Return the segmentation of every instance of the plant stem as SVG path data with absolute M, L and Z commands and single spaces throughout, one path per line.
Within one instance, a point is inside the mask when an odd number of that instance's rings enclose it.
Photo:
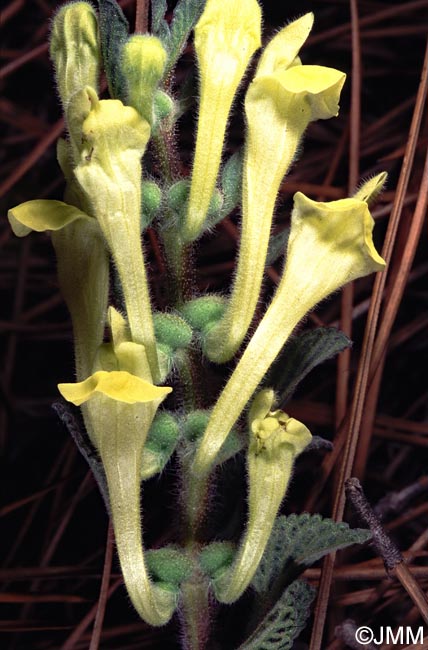
M 176 227 L 168 227 L 161 234 L 164 248 L 166 265 L 168 273 L 168 288 L 170 295 L 169 297 L 172 304 L 176 307 L 181 307 L 187 296 L 186 268 L 185 251 Z
M 148 19 L 149 7 L 148 0 L 136 0 L 136 10 L 135 29 L 135 33 L 145 34 L 148 30 Z
M 198 541 L 199 528 L 204 519 L 208 495 L 209 477 L 195 478 L 190 471 L 190 462 L 184 453 L 181 459 L 181 467 L 183 491 L 182 505 L 185 524 L 184 548 L 193 561 L 194 570 L 191 577 L 181 585 L 180 614 L 183 631 L 182 642 L 183 650 L 204 650 L 209 634 L 210 621 L 209 584 L 207 577 L 202 574 L 198 560 L 200 545 Z M 183 244 L 175 215 L 164 214 L 164 228 L 160 230 L 168 275 L 169 303 L 177 308 L 193 296 L 193 266 L 190 246 Z M 183 399 L 185 410 L 190 411 L 199 407 L 199 393 L 201 384 L 199 360 L 187 351 L 183 350 L 177 359 L 180 379 L 180 384 L 184 389 Z M 174 130 L 160 130 L 153 136 L 153 142 L 160 173 L 168 186 L 177 179 L 180 166 L 174 139 Z
M 191 579 L 182 584 L 182 589 L 181 596 L 182 600 L 181 615 L 184 629 L 183 650 L 204 650 L 208 638 L 210 621 L 209 592 L 209 587 L 207 579 L 196 569 Z
M 209 583 L 207 577 L 202 574 L 198 562 L 198 557 L 200 546 L 197 540 L 200 526 L 204 518 L 208 492 L 209 483 L 207 478 L 194 478 L 189 470 L 190 463 L 185 459 L 182 465 L 184 480 L 184 498 L 186 521 L 187 537 L 185 541 L 185 547 L 189 555 L 193 557 L 194 571 L 190 579 L 181 585 L 181 616 L 184 633 L 183 640 L 183 650 L 204 650 L 208 638 L 211 619 L 209 596 Z

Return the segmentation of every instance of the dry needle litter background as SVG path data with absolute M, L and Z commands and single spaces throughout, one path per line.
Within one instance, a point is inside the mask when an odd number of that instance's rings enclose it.
M 366 278 L 322 304 L 299 329 L 342 323 L 355 342 L 352 353 L 318 368 L 303 384 L 286 410 L 309 426 L 312 432 L 334 441 L 334 452 L 316 451 L 302 458 L 282 512 L 310 511 L 332 516 L 337 489 L 344 490 L 340 469 L 353 458 L 344 452 L 344 440 L 357 440 L 352 475 L 360 478 L 368 499 L 385 516 L 386 528 L 398 545 L 423 591 L 428 591 L 428 334 L 427 151 L 428 137 L 426 36 L 428 32 L 428 0 L 393 3 L 375 0 L 288 1 L 263 3 L 266 38 L 290 19 L 313 9 L 316 25 L 302 55 L 305 62 L 335 67 L 349 74 L 338 119 L 310 124 L 300 155 L 282 187 L 282 199 L 277 208 L 276 230 L 280 231 L 287 223 L 293 193 L 300 189 L 313 199 L 331 200 L 346 196 L 360 178 L 384 169 L 389 172 L 388 186 L 375 210 L 377 249 L 386 236 L 391 257 L 385 288 L 375 284 L 374 298 L 385 295 L 379 311 L 370 302 L 375 278 Z M 31 198 L 61 198 L 63 185 L 55 159 L 55 143 L 63 128 L 47 52 L 49 21 L 56 4 L 50 0 L 9 0 L 2 9 L 0 56 L 2 145 L 0 152 L 0 304 L 1 360 L 0 373 L 2 460 L 0 646 L 6 650 L 128 650 L 140 648 L 178 649 L 176 621 L 163 629 L 151 629 L 140 621 L 128 602 L 112 550 L 104 507 L 88 468 L 50 406 L 58 398 L 55 384 L 73 379 L 71 326 L 58 289 L 50 237 L 43 234 L 20 240 L 13 238 L 6 219 L 7 208 Z M 323 617 L 318 603 L 313 641 L 310 626 L 301 636 L 297 648 L 332 650 L 369 647 L 352 645 L 352 627 L 340 625 L 350 617 L 357 625 L 412 625 L 416 631 L 424 621 L 396 576 L 387 582 L 382 560 L 371 546 L 346 552 L 337 558 L 322 642 Z M 226 290 L 232 274 L 240 217 L 236 214 L 198 244 L 199 289 Z M 152 479 L 143 498 L 147 545 L 158 546 L 175 538 L 173 462 L 161 480 Z M 236 649 L 242 640 L 239 634 L 245 615 L 245 604 L 219 610 L 214 648 Z M 221 526 L 224 507 L 241 518 L 239 481 L 222 475 L 213 513 Z M 164 268 L 153 232 L 147 235 L 154 301 L 162 308 Z M 183 174 L 190 167 L 194 111 L 179 122 Z M 339 426 L 344 416 L 349 418 L 355 388 L 367 370 L 370 388 L 360 394 L 361 427 Z M 326 568 L 319 564 L 304 574 L 313 585 L 323 584 L 321 600 L 327 596 L 329 582 Z M 192 51 L 189 45 L 176 72 L 178 86 L 191 74 Z M 239 146 L 242 125 L 237 114 L 230 124 L 230 151 Z M 373 350 L 363 337 L 369 313 L 369 325 L 378 317 Z M 282 261 L 268 271 L 267 299 L 277 281 Z M 136 2 L 126 0 L 120 3 L 133 25 Z M 220 492 L 226 478 L 236 502 Z M 379 504 L 379 500 L 392 492 L 401 492 L 397 498 Z M 226 646 L 222 632 L 229 631 L 234 645 Z M 348 507 L 345 520 L 358 525 Z

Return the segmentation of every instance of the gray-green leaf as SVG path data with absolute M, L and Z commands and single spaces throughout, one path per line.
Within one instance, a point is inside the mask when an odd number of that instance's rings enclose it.
M 191 31 L 201 16 L 206 0 L 180 0 L 174 10 L 172 20 L 167 34 L 162 28 L 157 34 L 162 41 L 169 55 L 164 75 L 165 79 L 170 74 L 182 52 L 187 41 Z
M 239 150 L 231 156 L 224 166 L 221 174 L 220 185 L 221 192 L 223 196 L 223 203 L 220 211 L 207 219 L 207 224 L 208 228 L 214 227 L 235 209 L 241 200 L 242 177 L 243 159 L 243 151 Z
M 165 37 L 169 32 L 169 28 L 167 23 L 165 19 L 165 15 L 167 10 L 167 0 L 151 0 L 152 28 L 152 33 L 159 37 Z
M 290 650 L 295 640 L 305 626 L 310 613 L 310 608 L 315 595 L 315 590 L 304 581 L 296 580 L 284 591 L 281 597 L 258 626 L 251 636 L 240 646 L 238 650 Z
M 290 229 L 286 228 L 274 236 L 273 234 L 270 239 L 266 261 L 267 266 L 274 264 L 285 251 L 288 240 Z
M 314 367 L 336 355 L 352 345 L 350 339 L 341 331 L 332 327 L 320 327 L 302 334 L 292 339 L 285 345 L 264 381 L 265 385 L 273 386 L 278 396 L 278 402 L 282 407 L 288 401 L 298 385 L 302 380 Z
M 274 583 L 292 562 L 305 567 L 313 563 L 328 553 L 341 549 L 356 543 L 364 543 L 372 537 L 370 531 L 363 529 L 352 529 L 344 522 L 337 523 L 327 518 L 323 519 L 319 514 L 312 515 L 304 513 L 300 515 L 279 516 L 276 520 L 267 546 L 252 583 L 256 591 L 260 594 L 266 594 L 271 590 Z
M 99 24 L 101 47 L 102 54 L 109 90 L 112 97 L 117 98 L 125 102 L 126 100 L 126 79 L 121 67 L 122 51 L 124 45 L 128 38 L 129 28 L 129 24 L 120 7 L 115 0 L 99 0 Z

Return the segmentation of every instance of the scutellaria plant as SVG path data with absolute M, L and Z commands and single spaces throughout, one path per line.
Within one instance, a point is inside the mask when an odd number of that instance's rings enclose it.
M 307 427 L 281 409 L 297 379 L 292 373 L 276 383 L 275 361 L 287 354 L 286 344 L 297 325 L 319 302 L 349 282 L 385 268 L 372 240 L 373 221 L 368 207 L 384 185 L 384 173 L 366 182 L 353 197 L 324 203 L 295 193 L 282 277 L 262 317 L 253 325 L 260 298 L 279 188 L 292 163 L 309 122 L 336 117 L 345 74 L 337 70 L 301 62 L 300 52 L 313 26 L 313 14 L 306 14 L 284 27 L 262 49 L 261 10 L 257 0 L 180 0 L 169 25 L 164 18 L 166 2 L 152 0 L 152 34 L 128 35 L 126 19 L 114 0 L 100 0 L 98 11 L 88 2 L 72 2 L 59 9 L 52 24 L 50 50 L 67 127 L 67 138 L 57 141 L 58 161 L 67 182 L 64 201 L 30 200 L 10 210 L 9 219 L 16 236 L 50 230 L 57 257 L 59 282 L 73 321 L 77 381 L 58 384 L 64 400 L 81 409 L 88 441 L 100 460 L 95 469 L 112 519 L 118 555 L 129 597 L 142 619 L 153 626 L 165 625 L 177 610 L 182 620 L 184 648 L 205 648 L 216 603 L 234 603 L 251 587 L 265 618 L 250 620 L 249 637 L 240 648 L 290 648 L 308 617 L 313 590 L 295 573 L 328 552 L 368 538 L 368 533 L 310 515 L 278 516 L 298 456 L 310 445 L 312 437 Z M 239 206 L 241 226 L 237 269 L 228 295 L 199 295 L 189 290 L 195 242 Z M 177 463 L 179 479 L 182 531 L 175 543 L 154 551 L 144 549 L 140 498 L 145 481 L 160 474 L 168 462 Z M 207 539 L 206 528 L 217 468 L 239 454 L 246 457 L 247 515 L 245 527 L 237 541 L 219 541 L 220 532 Z M 173 69 L 193 27 L 199 89 L 195 150 L 191 176 L 182 178 L 177 172 L 174 136 L 183 105 L 174 95 Z M 168 306 L 158 312 L 152 301 L 141 233 L 152 227 L 162 244 L 168 276 Z M 338 330 L 320 329 L 294 343 L 294 355 L 329 358 L 350 344 Z M 223 164 L 227 126 L 236 95 L 247 73 L 249 79 L 243 104 L 246 128 L 243 149 Z M 233 368 L 222 390 L 207 408 L 200 408 L 198 380 L 210 363 Z M 110 97 L 101 99 L 100 72 L 105 69 Z M 293 526 L 292 541 L 279 533 Z M 290 561 L 294 567 L 287 581 Z

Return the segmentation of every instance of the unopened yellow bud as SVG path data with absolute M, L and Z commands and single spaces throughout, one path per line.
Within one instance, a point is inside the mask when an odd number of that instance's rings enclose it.
M 72 96 L 87 85 L 97 89 L 98 84 L 100 61 L 100 47 L 99 43 L 97 19 L 95 11 L 91 4 L 84 2 L 76 2 L 64 5 L 54 17 L 51 34 L 50 49 L 50 55 L 54 65 L 59 94 L 64 107 L 67 107 Z
M 128 88 L 128 103 L 132 106 L 151 124 L 153 123 L 153 104 L 155 91 L 163 75 L 167 59 L 167 53 L 159 39 L 150 35 L 133 35 L 123 47 L 123 70 L 127 80 Z

